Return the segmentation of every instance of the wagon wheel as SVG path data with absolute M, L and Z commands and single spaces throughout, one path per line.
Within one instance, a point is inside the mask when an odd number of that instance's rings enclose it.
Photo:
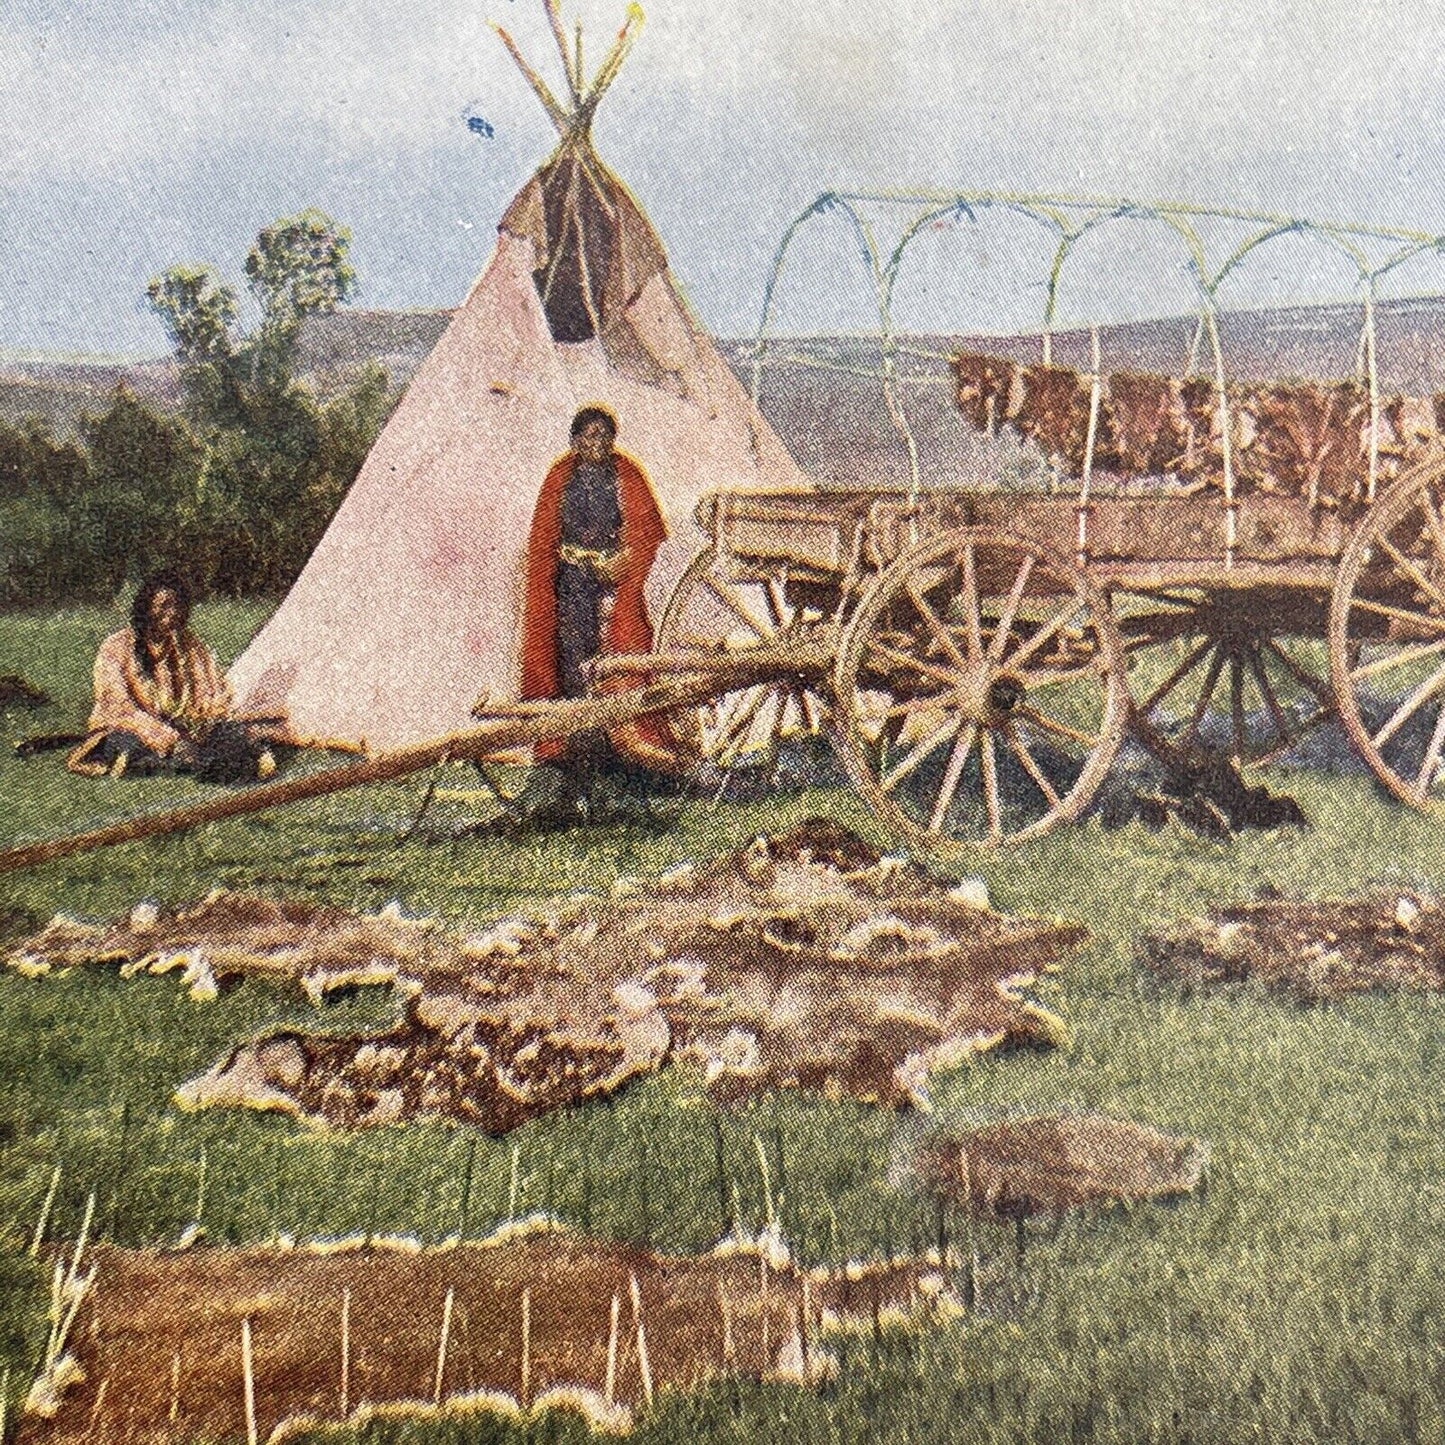
M 1390 791 L 1414 807 L 1437 811 L 1445 798 L 1445 590 L 1445 475 L 1437 462 L 1413 470 L 1392 487 L 1361 520 L 1343 554 L 1330 608 L 1329 641 L 1333 679 L 1340 716 L 1358 752 Z
M 815 635 L 828 624 L 837 605 L 836 589 L 790 577 L 786 564 L 751 566 L 744 575 L 728 557 L 709 547 L 692 560 L 673 590 L 656 633 L 654 649 L 663 654 L 697 651 L 714 656 Z M 775 763 L 780 744 L 789 738 L 820 731 L 830 716 L 826 697 L 803 677 L 789 677 L 727 692 L 696 707 L 669 713 L 666 723 L 684 757 L 709 761 L 722 769 Z
M 987 846 L 1036 836 L 1060 820 L 1076 818 L 1094 795 L 1124 735 L 1128 709 L 1121 643 L 1107 600 L 1078 567 L 1037 543 L 981 527 L 947 534 L 901 557 L 874 583 L 846 630 L 833 679 L 844 759 L 857 788 L 886 822 L 905 835 L 932 842 Z
M 1126 656 L 1133 710 L 1145 740 L 1187 753 L 1207 741 L 1221 746 L 1241 765 L 1264 765 L 1290 752 L 1304 736 L 1336 715 L 1324 643 L 1327 597 L 1302 589 L 1252 588 L 1235 591 L 1173 585 L 1150 590 L 1120 587 L 1111 594 Z

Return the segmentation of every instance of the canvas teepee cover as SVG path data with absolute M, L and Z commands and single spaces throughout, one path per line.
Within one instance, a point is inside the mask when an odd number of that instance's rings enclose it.
M 654 618 L 685 561 L 701 543 L 690 516 L 700 494 L 720 485 L 808 485 L 679 295 L 659 238 L 622 183 L 598 159 L 589 135 L 597 103 L 619 69 L 642 15 L 634 6 L 609 56 L 584 92 L 578 56 L 570 54 L 554 3 L 547 1 L 567 73 L 570 105 L 562 105 L 501 32 L 558 129 L 562 142 L 503 215 L 495 250 L 477 282 L 417 374 L 294 587 L 230 672 L 240 708 L 254 715 L 284 710 L 297 734 L 348 740 L 379 751 L 467 727 L 477 698 L 513 700 L 519 684 L 523 561 L 533 506 L 548 465 L 565 446 L 570 419 L 581 405 L 600 401 L 620 419 L 619 445 L 647 466 L 672 534 L 650 576 L 648 592 Z

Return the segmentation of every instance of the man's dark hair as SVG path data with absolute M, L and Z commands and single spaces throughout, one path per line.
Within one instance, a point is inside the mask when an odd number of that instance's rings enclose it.
M 134 648 L 137 662 L 143 674 L 148 677 L 153 676 L 153 662 L 145 645 L 145 641 L 150 622 L 150 608 L 156 596 L 163 591 L 170 591 L 176 598 L 180 614 L 179 627 L 184 630 L 188 623 L 193 600 L 189 585 L 177 572 L 165 570 L 151 575 L 144 580 L 136 593 L 131 610 L 131 625 L 135 638 Z
M 616 417 L 602 406 L 586 406 L 578 411 L 571 424 L 570 436 L 575 439 L 592 423 L 599 422 L 606 426 L 612 438 L 615 439 L 618 433 L 618 423 Z

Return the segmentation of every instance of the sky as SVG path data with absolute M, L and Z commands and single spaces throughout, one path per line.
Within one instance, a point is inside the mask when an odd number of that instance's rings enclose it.
M 645 0 L 646 26 L 595 123 L 597 147 L 654 219 L 693 305 L 716 334 L 754 332 L 771 258 L 787 223 L 825 190 L 1039 191 L 1178 200 L 1445 232 L 1445 27 L 1421 0 L 1194 0 L 798 0 Z M 0 0 L 0 353 L 141 356 L 163 352 L 166 340 L 143 301 L 146 281 L 175 262 L 212 262 L 240 289 L 245 252 L 259 227 L 313 205 L 350 227 L 362 307 L 453 307 L 484 264 L 504 205 L 550 149 L 552 128 L 489 26 L 499 21 L 560 90 L 560 61 L 536 0 Z M 1036 318 L 1052 249 L 1036 230 L 1002 218 L 927 235 L 898 286 L 899 323 L 910 329 L 1003 329 Z M 1178 312 L 1193 296 L 1177 247 L 1126 223 L 1082 251 L 1062 290 L 1064 321 Z M 825 216 L 801 234 L 777 300 L 783 329 L 825 330 L 871 317 L 870 286 L 846 226 Z M 1299 238 L 1282 243 L 1239 286 L 1240 301 L 1350 298 L 1359 278 Z M 580 0 L 565 13 L 582 21 L 588 63 L 597 62 L 624 16 L 622 0 Z M 1399 290 L 1445 291 L 1444 259 L 1400 273 Z M 874 218 L 884 245 L 895 213 L 883 206 Z M 490 139 L 466 126 L 473 114 L 492 126 Z

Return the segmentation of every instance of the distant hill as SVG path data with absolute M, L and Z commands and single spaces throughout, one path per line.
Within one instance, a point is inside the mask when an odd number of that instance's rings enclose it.
M 15 422 L 38 416 L 63 435 L 74 432 L 80 416 L 105 412 L 117 384 L 125 383 L 139 396 L 160 408 L 179 405 L 181 398 L 178 370 L 169 359 L 134 362 L 45 361 L 9 360 L 0 355 L 0 420 Z
M 784 338 L 769 343 L 760 396 L 761 407 L 803 468 L 822 481 L 904 486 L 910 478 L 906 446 L 887 410 L 878 380 L 879 350 L 875 340 L 843 337 Z M 903 404 L 926 483 L 947 483 L 1007 467 L 1026 476 L 1039 462 L 1010 441 L 983 442 L 958 424 L 946 358 L 960 349 L 977 349 L 1027 362 L 1041 359 L 1041 338 L 1034 336 L 911 336 L 899 342 Z M 1330 304 L 1227 313 L 1220 320 L 1227 374 L 1238 379 L 1343 377 L 1355 374 L 1362 321 L 1359 304 Z M 344 384 L 369 362 L 378 362 L 396 386 L 407 384 L 450 320 L 450 311 L 345 311 L 308 321 L 300 342 L 301 371 L 325 394 Z M 0 362 L 0 418 L 40 414 L 69 431 L 80 413 L 102 410 L 119 380 L 161 405 L 179 402 L 175 365 L 168 361 L 117 364 Z M 1379 303 L 1376 314 L 1378 366 L 1383 389 L 1424 395 L 1445 391 L 1445 296 Z M 1197 323 L 1192 316 L 1102 326 L 1098 337 L 1104 368 L 1183 373 Z M 1054 336 L 1054 361 L 1087 369 L 1091 337 L 1082 330 Z M 753 382 L 752 341 L 728 340 L 719 344 L 746 387 Z M 1213 369 L 1209 353 L 1202 343 L 1195 369 Z

